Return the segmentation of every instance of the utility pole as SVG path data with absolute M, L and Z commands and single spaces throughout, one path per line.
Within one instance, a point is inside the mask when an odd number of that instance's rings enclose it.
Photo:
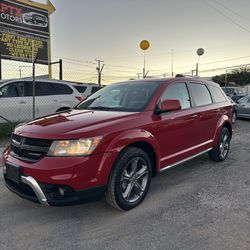
M 98 84 L 100 88 L 101 86 L 101 81 L 102 71 L 104 67 L 104 65 L 103 63 L 101 67 L 101 63 L 105 62 L 104 61 L 98 60 L 96 60 L 98 64 L 96 69 L 98 73 Z
M 143 73 L 136 73 L 138 79 L 140 79 L 140 75 Z
M 174 55 L 174 52 L 172 48 L 171 53 L 171 74 L 173 78 L 174 74 L 173 69 L 174 65 L 174 61 L 173 63 L 174 57 L 173 59 Z

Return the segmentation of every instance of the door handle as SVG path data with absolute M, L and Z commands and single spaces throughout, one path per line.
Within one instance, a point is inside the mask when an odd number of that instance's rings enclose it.
M 193 118 L 197 118 L 198 116 L 198 114 L 193 114 L 189 117 Z
M 54 99 L 53 102 L 58 102 L 58 100 L 56 99 Z
M 222 110 L 219 108 L 214 111 L 216 112 L 220 112 Z

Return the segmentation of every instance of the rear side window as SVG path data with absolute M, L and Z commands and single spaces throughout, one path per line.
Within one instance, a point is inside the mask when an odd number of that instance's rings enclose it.
M 55 83 L 45 82 L 37 82 L 35 83 L 36 87 L 36 95 L 39 96 L 57 95 L 63 95 L 72 94 L 73 92 L 73 90 L 71 88 L 64 84 Z
M 48 83 L 51 84 L 54 90 L 54 94 L 57 95 L 63 95 L 72 94 L 73 92 L 73 91 L 70 87 L 65 84 L 53 83 Z
M 97 87 L 92 87 L 91 94 L 95 93 L 96 92 L 101 88 Z
M 186 84 L 184 83 L 178 83 L 170 85 L 167 89 L 166 89 L 161 98 L 162 102 L 164 100 L 175 100 L 173 99 L 179 100 L 181 105 L 181 109 L 186 109 L 191 107 L 191 104 L 189 95 Z
M 212 96 L 214 102 L 216 103 L 221 102 L 225 102 L 226 100 L 226 99 L 223 94 L 221 90 L 217 87 L 208 85 L 209 90 Z
M 52 95 L 54 94 L 54 90 L 51 83 L 41 82 L 36 82 L 35 84 L 35 88 L 36 96 L 43 96 Z
M 79 91 L 77 92 L 84 93 L 86 91 L 87 87 L 85 86 L 78 85 L 74 85 L 74 87 Z
M 212 104 L 212 101 L 210 93 L 207 88 L 206 85 L 202 84 L 194 83 L 190 83 L 190 86 L 193 98 L 195 102 L 196 106 L 200 106 Z

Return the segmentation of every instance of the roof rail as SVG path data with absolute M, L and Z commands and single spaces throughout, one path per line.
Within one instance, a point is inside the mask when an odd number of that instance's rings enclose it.
M 178 74 L 174 77 L 179 77 L 192 78 L 202 79 L 202 77 L 198 76 L 186 75 L 180 74 Z

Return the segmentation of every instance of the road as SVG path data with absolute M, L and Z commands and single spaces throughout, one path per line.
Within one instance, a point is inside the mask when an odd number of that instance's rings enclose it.
M 0 249 L 42 249 L 110 249 L 182 249 L 199 250 L 206 249 L 245 250 L 250 249 L 250 150 L 250 121 L 240 120 L 235 124 L 235 130 L 231 145 L 231 150 L 227 160 L 222 163 L 211 162 L 206 155 L 200 157 L 161 174 L 154 178 L 148 195 L 144 202 L 138 207 L 128 212 L 120 212 L 110 207 L 103 201 L 67 207 L 45 207 L 20 198 L 7 190 L 4 186 L 2 174 L 0 178 Z

